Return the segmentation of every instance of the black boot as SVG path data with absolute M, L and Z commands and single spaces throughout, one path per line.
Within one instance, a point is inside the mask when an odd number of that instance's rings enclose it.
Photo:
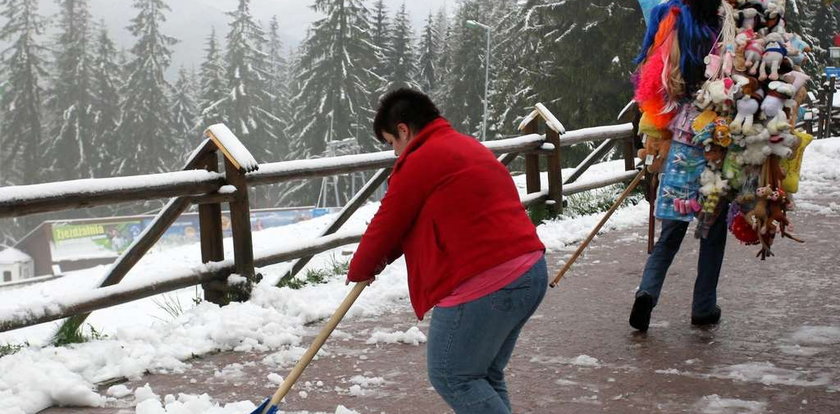
M 652 296 L 645 292 L 642 292 L 636 296 L 636 298 L 630 314 L 629 322 L 632 327 L 642 332 L 646 332 L 649 326 L 651 313 L 654 306 Z
M 710 313 L 703 315 L 692 315 L 691 320 L 691 324 L 699 326 L 706 325 L 711 325 L 718 324 L 720 320 L 721 316 L 721 309 L 719 306 L 715 305 L 714 309 Z

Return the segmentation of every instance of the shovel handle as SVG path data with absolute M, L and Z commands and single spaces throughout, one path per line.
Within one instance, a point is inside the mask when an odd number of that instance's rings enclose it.
M 287 394 L 331 334 L 335 328 L 364 289 L 369 285 L 370 281 L 363 281 L 355 284 L 352 290 L 346 297 L 319 333 L 310 346 L 275 393 L 266 408 L 268 408 L 280 402 Z
M 614 203 L 601 220 L 591 232 L 582 244 L 578 248 L 571 258 L 567 261 L 562 269 L 556 276 L 554 280 L 550 283 L 550 287 L 555 287 L 572 265 L 582 253 L 602 227 L 624 200 L 633 190 L 638 185 L 645 173 L 644 167 L 643 168 Z

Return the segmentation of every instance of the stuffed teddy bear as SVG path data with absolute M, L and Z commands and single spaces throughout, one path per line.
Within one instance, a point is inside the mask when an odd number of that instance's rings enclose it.
M 780 81 L 773 81 L 769 83 L 767 95 L 762 102 L 761 107 L 764 117 L 768 120 L 766 125 L 771 135 L 790 128 L 787 117 L 784 110 L 785 102 L 793 96 L 796 91 L 793 85 Z
M 774 32 L 769 33 L 765 36 L 764 51 L 759 68 L 759 80 L 763 81 L 769 78 L 774 81 L 779 79 L 779 71 L 783 60 L 787 54 L 787 50 L 784 46 L 784 39 L 782 34 Z M 769 68 L 769 76 L 767 71 Z
M 752 133 L 752 129 L 754 118 L 760 107 L 759 103 L 763 97 L 763 92 L 757 79 L 752 77 L 737 75 L 733 75 L 733 79 L 740 88 L 738 93 L 740 96 L 736 103 L 737 112 L 735 118 L 730 125 L 730 129 L 731 133 L 736 135 Z

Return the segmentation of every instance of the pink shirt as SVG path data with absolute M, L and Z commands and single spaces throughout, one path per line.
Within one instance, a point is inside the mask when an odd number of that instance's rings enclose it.
M 494 292 L 513 282 L 521 276 L 534 265 L 544 254 L 543 250 L 537 250 L 522 255 L 480 273 L 468 279 L 458 286 L 447 296 L 438 302 L 437 306 L 446 307 L 451 307 L 475 300 Z

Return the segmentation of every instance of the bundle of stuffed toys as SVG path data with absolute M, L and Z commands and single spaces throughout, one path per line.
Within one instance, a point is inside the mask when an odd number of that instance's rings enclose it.
M 645 147 L 639 154 L 651 171 L 661 173 L 655 214 L 657 218 L 689 221 L 698 218 L 697 237 L 705 237 L 719 215 L 725 214 L 730 232 L 743 243 L 761 245 L 757 256 L 763 259 L 774 254 L 770 248 L 777 236 L 802 242 L 792 234 L 787 212 L 793 208 L 792 194 L 797 191 L 799 170 L 804 149 L 812 139 L 808 134 L 794 129 L 809 78 L 800 67 L 807 58 L 809 47 L 798 35 L 787 32 L 784 18 L 785 0 L 725 0 L 718 11 L 722 23 L 711 35 L 711 50 L 698 51 L 686 43 L 691 24 L 683 3 L 672 0 L 659 8 L 655 27 L 648 32 L 646 54 L 636 80 L 636 100 L 643 113 L 639 130 L 645 134 Z M 693 58 L 701 61 L 700 70 L 705 69 L 705 82 L 698 91 L 685 91 L 686 83 L 681 79 L 680 68 Z M 692 34 L 701 39 L 704 33 L 699 32 Z

